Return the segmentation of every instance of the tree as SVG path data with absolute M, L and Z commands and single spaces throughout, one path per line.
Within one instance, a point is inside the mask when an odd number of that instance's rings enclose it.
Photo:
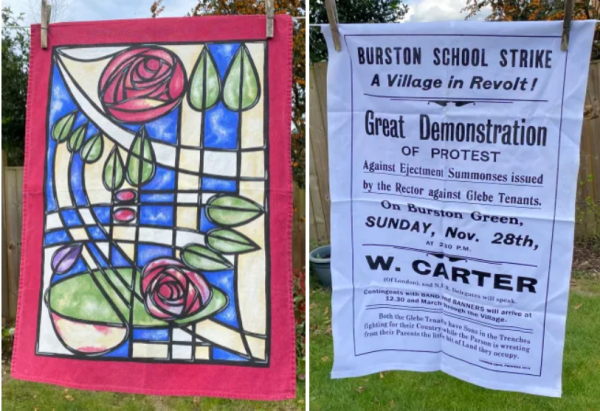
M 24 15 L 15 16 L 10 8 L 3 8 L 2 13 L 3 26 L 2 31 L 2 140 L 3 150 L 7 150 L 8 165 L 22 165 L 24 156 L 25 122 L 28 79 L 28 70 L 30 35 L 28 29 L 18 27 L 23 24 Z
M 340 23 L 387 23 L 398 22 L 403 19 L 408 10 L 408 6 L 403 4 L 401 0 L 338 0 L 337 5 L 338 17 Z M 311 63 L 327 60 L 327 50 L 324 38 L 319 29 L 313 26 L 310 31 L 310 53 Z M 324 4 L 324 0 L 311 0 L 310 7 L 310 15 L 311 23 L 328 23 L 327 13 Z
M 305 20 L 294 20 L 293 54 L 292 119 L 292 163 L 294 179 L 300 187 L 304 187 L 305 181 L 305 87 L 305 37 L 306 33 Z M 192 17 L 212 15 L 247 15 L 266 14 L 265 5 L 265 0 L 250 1 L 246 0 L 198 0 L 196 5 L 192 7 L 188 15 Z M 305 13 L 305 0 L 274 0 L 275 14 L 287 14 L 298 17 L 303 17 Z M 152 2 L 150 9 L 153 17 L 158 17 L 163 10 L 162 0 Z
M 64 21 L 68 19 L 70 14 L 70 10 L 72 1 L 70 0 L 48 0 L 48 4 L 51 5 L 50 23 L 52 23 Z M 41 17 L 41 5 L 40 0 L 28 0 L 29 13 L 29 17 L 32 22 L 40 22 Z
M 466 0 L 466 6 L 463 10 L 469 12 L 467 19 L 474 16 L 485 8 L 490 7 L 492 11 L 490 15 L 485 18 L 489 21 L 539 21 L 564 20 L 564 10 L 565 4 L 564 0 Z M 574 3 L 573 20 L 600 19 L 600 1 L 596 0 L 581 0 Z M 597 24 L 595 40 L 592 52 L 592 59 L 600 59 L 600 24 Z
M 164 11 L 165 7 L 166 6 L 162 5 L 163 0 L 156 0 L 152 5 L 150 9 L 153 18 L 155 18 L 157 17 Z

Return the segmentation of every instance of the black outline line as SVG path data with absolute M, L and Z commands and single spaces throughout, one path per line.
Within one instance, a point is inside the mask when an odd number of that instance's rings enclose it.
M 125 175 L 126 180 L 132 187 L 136 187 L 138 192 L 140 191 L 142 186 L 150 182 L 156 174 L 157 164 L 155 153 L 149 140 L 149 136 L 147 131 L 145 125 L 142 125 L 136 134 L 129 148 L 126 162 Z M 132 159 L 138 161 L 138 169 L 137 176 L 131 172 L 131 163 Z M 152 168 L 150 176 L 146 179 L 144 177 L 144 168 L 149 164 Z M 139 141 L 140 154 L 139 155 L 135 153 L 135 148 Z M 148 147 L 149 151 L 149 158 L 146 158 L 144 152 Z M 138 181 L 134 182 L 133 175 Z M 177 150 L 176 148 L 176 158 L 178 158 Z
M 101 158 L 104 151 L 104 140 L 102 132 L 99 131 L 93 135 L 87 140 L 84 143 L 81 149 L 80 155 L 85 167 L 85 164 L 92 164 L 98 162 Z M 99 140 L 100 144 L 100 151 L 97 158 L 91 161 L 88 158 L 90 152 L 95 144 L 91 142 L 95 140 Z M 90 147 L 87 152 L 85 151 L 87 147 Z
M 205 236 L 206 240 L 207 247 L 215 252 L 224 254 L 229 255 L 239 255 L 248 253 L 260 250 L 258 244 L 245 235 L 235 230 L 223 227 L 215 227 L 206 232 Z M 249 248 L 245 250 L 241 251 L 236 251 L 232 252 L 228 251 L 220 250 L 214 247 L 209 241 L 213 238 L 217 240 L 230 242 L 244 246 Z M 240 241 L 232 239 L 227 237 L 219 236 L 216 233 L 220 231 L 227 231 L 232 233 L 242 238 L 245 242 Z
M 186 100 L 190 108 L 195 111 L 202 113 L 202 123 L 204 123 L 204 117 L 206 112 L 218 105 L 219 101 L 222 101 L 222 84 L 221 77 L 211 51 L 209 50 L 208 43 L 203 45 L 203 48 L 192 69 L 189 79 L 186 95 Z M 216 100 L 211 106 L 206 107 L 207 90 L 206 89 L 206 78 L 209 58 L 216 74 L 218 85 L 218 91 Z M 196 72 L 203 57 L 205 57 L 203 67 L 202 90 L 201 103 L 203 107 L 199 109 L 191 102 L 192 78 L 196 77 Z M 201 131 L 201 140 L 203 136 Z M 197 149 L 199 147 L 191 146 Z
M 453 100 L 469 102 L 488 102 L 501 103 L 524 102 L 548 102 L 548 100 L 530 99 L 512 99 L 490 98 L 478 98 L 442 97 L 426 97 L 396 96 L 377 95 L 368 93 L 364 93 L 362 94 L 368 97 L 379 98 L 386 98 L 392 101 L 401 101 L 405 100 L 424 101 L 428 102 L 431 101 L 446 101 Z
M 234 55 L 224 75 L 222 94 L 222 102 L 225 108 L 233 112 L 241 112 L 249 110 L 256 106 L 262 97 L 260 79 L 255 65 L 245 42 L 240 42 L 240 46 Z M 234 107 L 230 107 L 225 100 L 225 89 L 235 62 L 235 60 L 240 56 L 240 64 L 239 97 L 239 104 L 237 109 Z M 257 89 L 257 95 L 254 101 L 247 107 L 242 107 L 243 95 L 244 60 L 248 60 L 256 81 Z M 237 147 L 241 148 L 241 136 L 238 132 L 238 143 Z M 241 114 L 240 116 L 240 123 L 241 121 Z
M 269 68 L 269 41 L 263 41 L 264 54 L 263 75 L 264 82 L 263 105 L 263 142 L 266 148 L 264 158 L 265 165 L 264 200 L 264 222 L 265 244 L 264 248 L 265 268 L 265 293 L 266 305 L 265 332 L 266 336 L 265 345 L 265 361 L 270 368 L 270 359 L 272 339 L 271 330 L 272 303 L 271 298 L 271 263 L 271 249 L 270 245 L 271 231 L 269 207 L 270 203 L 270 148 L 271 144 L 270 135 L 270 121 L 269 76 L 268 72 Z
M 196 222 L 197 232 L 201 234 L 202 214 L 202 210 L 203 202 L 202 198 L 203 186 L 203 174 L 205 158 L 204 156 L 205 150 L 204 145 L 207 112 L 206 107 L 206 84 L 203 84 L 202 101 L 203 109 L 201 112 L 201 121 L 199 135 L 199 148 L 200 158 L 198 166 L 197 187 L 196 199 L 197 205 L 197 215 Z M 203 81 L 206 83 L 207 64 L 205 59 L 205 63 L 203 66 Z M 219 81 L 219 93 L 221 93 L 221 77 L 216 66 L 217 74 Z M 195 361 L 196 353 L 196 349 L 194 345 L 192 356 Z M 209 360 L 211 355 L 212 350 L 209 344 L 208 352 Z M 192 324 L 191 326 L 195 334 L 196 330 L 196 324 Z M 197 339 L 203 341 L 195 336 L 192 336 L 192 341 L 196 342 Z M 208 48 L 208 44 L 203 44 L 203 51 Z M 179 196 L 179 190 L 178 192 L 174 195 Z M 200 59 L 200 55 L 197 62 L 198 65 Z M 191 103 L 189 107 L 193 107 Z M 179 187 L 175 187 L 178 191 Z M 189 89 L 187 94 L 190 94 Z
M 241 226 L 250 223 L 266 213 L 265 209 L 261 205 L 250 199 L 239 195 L 239 186 L 238 184 L 235 194 L 229 193 L 222 193 L 212 196 L 205 205 L 205 213 L 208 220 L 214 224 L 232 228 Z M 253 212 L 257 214 L 253 217 L 236 223 L 227 223 L 217 222 L 212 219 L 207 211 L 211 208 L 235 211 L 241 211 L 248 213 Z M 257 207 L 257 209 L 243 209 L 236 207 L 229 206 L 213 205 L 214 202 L 223 197 L 232 197 L 245 200 L 247 202 Z
M 244 70 L 244 61 L 247 54 L 250 59 L 249 52 L 243 42 L 233 58 L 228 71 L 225 77 L 223 93 L 236 59 L 239 53 L 240 62 L 238 98 L 238 110 L 237 108 L 238 118 L 236 136 L 236 147 L 242 148 L 243 116 L 244 110 L 242 106 L 243 100 Z M 244 330 L 240 307 L 239 288 L 238 255 L 234 255 L 234 264 L 233 281 L 235 301 L 234 305 L 238 324 L 241 330 Z M 240 178 L 241 172 L 241 162 L 242 152 L 236 151 L 236 177 Z M 245 334 L 241 332 L 243 346 L 252 362 L 252 354 Z M 260 86 L 257 73 L 253 63 L 250 62 L 253 73 L 257 81 L 258 88 L 260 91 Z M 260 96 L 259 92 L 255 101 L 250 105 L 249 109 L 258 103 Z M 236 184 L 236 195 L 240 195 L 240 183 Z M 232 110 L 227 104 L 223 97 L 223 105 L 227 108 Z M 207 204 L 207 219 L 211 219 L 208 212 L 210 204 Z
M 138 136 L 140 139 L 139 145 L 140 151 L 138 161 L 138 165 L 137 184 L 130 184 L 136 187 L 138 194 L 143 183 L 142 182 L 143 177 L 142 173 L 144 162 L 145 138 L 148 136 L 144 125 L 140 130 L 139 135 L 134 139 L 128 152 L 127 169 L 126 176 L 129 177 L 129 159 L 134 149 Z M 135 241 L 133 249 L 133 270 L 130 288 L 135 292 L 136 286 L 138 266 L 138 256 L 137 252 L 139 244 L 139 223 L 135 227 Z M 132 309 L 130 312 L 129 323 L 132 327 L 134 320 L 134 298 L 132 293 L 130 302 Z M 133 357 L 133 331 L 129 337 L 128 357 Z M 154 176 L 156 164 L 152 164 L 152 177 Z M 154 163 L 153 153 L 151 151 L 152 163 Z M 141 279 L 141 272 L 140 274 L 140 281 Z M 113 218 L 111 214 L 111 219 Z
M 208 247 L 201 244 L 193 243 L 189 243 L 182 247 L 181 248 L 182 252 L 181 261 L 185 263 L 189 267 L 193 270 L 197 270 L 203 272 L 213 272 L 228 271 L 234 268 L 234 265 L 226 258 L 219 255 L 220 252 L 214 252 Z M 221 264 L 224 266 L 219 268 L 213 269 L 205 269 L 207 268 L 198 269 L 184 259 L 183 253 L 184 251 L 197 257 L 205 259 L 217 264 Z M 210 252 L 216 254 L 218 258 L 208 255 L 202 253 L 195 250 L 191 250 L 190 247 L 200 247 L 200 249 L 205 249 Z M 172 231 L 177 232 L 177 229 Z

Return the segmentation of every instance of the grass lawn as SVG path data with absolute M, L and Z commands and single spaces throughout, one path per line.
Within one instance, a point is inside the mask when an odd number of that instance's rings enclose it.
M 563 398 L 553 398 L 485 389 L 462 381 L 441 372 L 426 373 L 393 371 L 361 377 L 335 380 L 329 379 L 333 361 L 333 353 L 331 329 L 331 292 L 320 287 L 314 287 L 310 292 L 310 398 L 311 410 L 363 410 L 380 409 L 384 410 L 453 411 L 504 411 L 553 410 L 600 411 L 600 279 L 577 271 L 571 286 L 563 367 Z
M 271 402 L 233 400 L 193 397 L 162 397 L 76 390 L 44 384 L 21 381 L 12 379 L 8 367 L 3 367 L 2 384 L 2 411 L 9 411 L 23 410 L 32 411 L 99 411 L 108 410 L 131 411 L 164 411 L 179 410 L 183 411 L 194 410 L 200 411 L 217 410 L 271 410 L 276 411 L 305 410 L 305 386 L 304 381 L 297 381 L 295 400 Z M 305 364 L 301 364 L 298 368 L 303 370 Z

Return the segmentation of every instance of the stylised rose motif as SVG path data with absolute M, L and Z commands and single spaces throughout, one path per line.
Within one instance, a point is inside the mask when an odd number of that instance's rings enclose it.
M 140 47 L 130 49 L 113 58 L 102 74 L 99 91 L 102 104 L 105 110 L 117 120 L 129 123 L 140 123 L 150 121 L 167 113 L 179 104 L 183 96 L 186 80 L 185 74 L 181 62 L 177 56 L 164 48 L 154 47 Z
M 168 258 L 160 258 L 149 263 L 143 270 L 141 282 L 141 289 L 147 311 L 151 316 L 164 320 L 176 320 L 194 315 L 207 305 L 211 297 L 211 290 L 209 284 L 200 273 L 188 269 L 180 261 Z

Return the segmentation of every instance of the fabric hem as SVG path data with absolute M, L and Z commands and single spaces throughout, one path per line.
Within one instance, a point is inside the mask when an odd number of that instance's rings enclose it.
M 77 389 L 99 391 L 106 391 L 148 395 L 171 396 L 186 396 L 213 397 L 235 399 L 258 400 L 256 401 L 273 400 L 283 401 L 295 398 L 295 392 L 285 392 L 280 395 L 246 395 L 237 393 L 233 393 L 221 391 L 217 392 L 208 390 L 204 392 L 197 390 L 188 391 L 184 390 L 165 390 L 139 389 L 125 387 L 105 385 L 85 384 L 81 384 L 57 380 L 31 377 L 26 375 L 22 375 L 17 373 L 12 373 L 12 377 L 19 380 L 41 383 L 47 383 Z
M 22 191 L 23 195 L 22 224 L 22 239 L 27 238 L 29 215 L 29 174 L 31 163 L 31 141 L 32 127 L 31 123 L 33 99 L 33 88 L 36 69 L 37 55 L 40 50 L 36 47 L 32 47 L 32 51 L 30 55 L 29 72 L 27 92 L 26 113 L 25 150 L 25 154 L 23 176 L 23 186 Z M 24 291 L 24 286 L 25 276 L 23 275 L 28 247 L 21 246 L 20 272 L 17 305 L 17 312 L 15 324 L 15 330 L 17 330 L 17 325 L 21 324 L 22 318 Z M 12 370 L 18 361 L 20 332 L 15 332 L 11 371 L 11 375 L 13 375 Z M 38 39 L 37 35 L 39 31 L 37 27 L 32 27 L 31 34 L 31 39 Z
M 293 301 L 293 263 L 292 259 L 293 231 L 293 192 L 294 186 L 291 168 L 291 132 L 286 133 L 285 146 L 287 163 L 285 180 L 286 182 L 287 190 L 282 190 L 289 192 L 286 196 L 287 200 L 285 206 L 287 209 L 287 215 L 288 223 L 286 229 L 286 236 L 289 246 L 289 251 L 287 255 L 286 263 L 288 271 L 287 281 L 288 287 L 287 291 L 288 321 L 292 328 L 292 333 L 291 344 L 292 350 L 291 355 L 290 378 L 295 398 L 296 375 L 295 336 L 295 319 Z M 293 78 L 291 74 L 293 65 L 293 24 L 290 18 L 282 17 L 288 20 L 289 24 L 288 38 L 289 44 L 287 48 L 287 57 L 289 70 L 288 86 L 286 107 L 292 107 L 292 94 L 291 89 L 293 85 Z M 289 109 L 284 119 L 284 124 L 291 124 L 292 111 Z

